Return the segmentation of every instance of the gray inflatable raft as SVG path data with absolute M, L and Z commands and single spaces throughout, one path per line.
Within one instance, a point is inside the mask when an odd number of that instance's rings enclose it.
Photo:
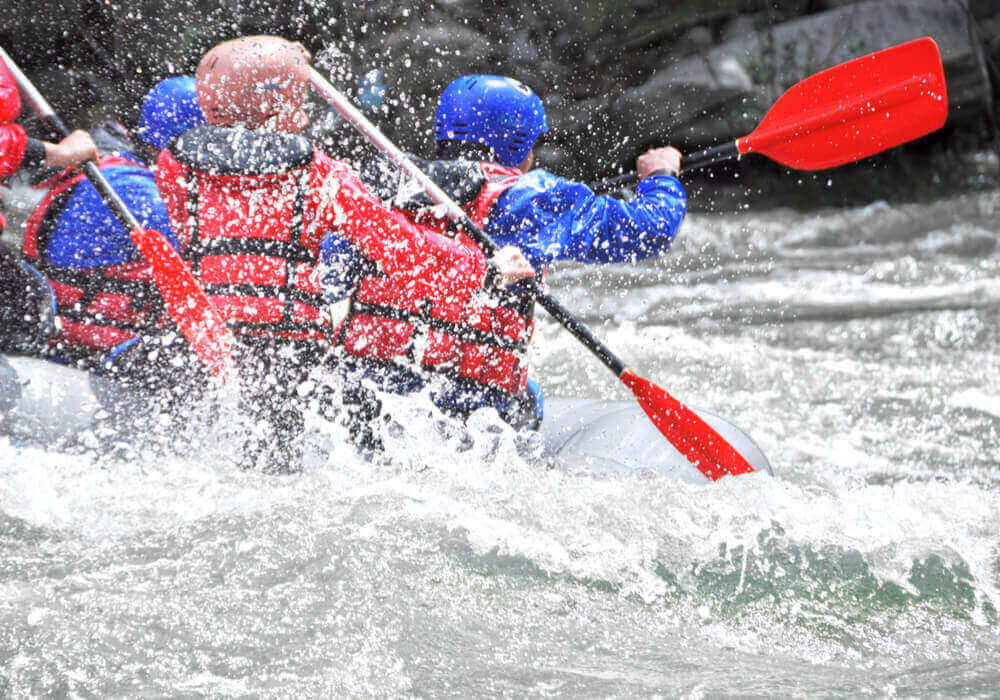
M 0 356 L 0 433 L 42 445 L 72 441 L 92 426 L 102 408 L 97 393 L 103 385 L 111 386 L 104 380 L 80 370 L 48 361 L 20 356 Z
M 540 430 L 544 458 L 556 467 L 573 473 L 605 474 L 610 473 L 645 472 L 688 483 L 706 483 L 710 481 L 659 433 L 637 402 L 628 401 L 611 401 L 595 399 L 554 399 L 546 399 L 544 421 Z M 756 443 L 744 432 L 728 420 L 705 410 L 694 408 L 697 414 L 710 425 L 738 451 L 756 471 L 774 475 L 770 463 Z
M 659 433 L 636 402 L 555 398 L 545 400 L 545 420 L 537 436 L 542 442 L 545 463 L 572 473 L 600 474 L 644 471 L 674 480 L 692 483 L 705 483 L 710 481 Z M 122 389 L 110 381 L 67 366 L 32 358 L 0 355 L 0 433 L 36 444 L 53 445 L 72 443 L 91 427 L 103 409 L 99 396 L 109 393 L 120 399 Z M 715 429 L 758 471 L 773 474 L 771 466 L 761 450 L 748 435 L 731 422 L 708 411 L 694 410 Z

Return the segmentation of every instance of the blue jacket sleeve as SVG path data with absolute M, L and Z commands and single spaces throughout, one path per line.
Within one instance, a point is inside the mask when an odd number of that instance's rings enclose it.
M 635 200 L 628 202 L 606 196 L 596 196 L 586 185 L 560 178 L 543 170 L 533 170 L 522 177 L 500 197 L 487 222 L 487 231 L 500 245 L 518 245 L 534 266 L 544 266 L 556 260 L 570 260 L 593 263 L 633 262 L 657 256 L 667 250 L 686 213 L 686 195 L 679 181 L 669 175 L 655 175 L 644 178 L 637 187 Z
M 84 180 L 74 188 L 63 210 L 58 216 L 45 251 L 45 258 L 54 265 L 74 269 L 79 269 L 118 264 L 138 259 L 139 255 L 126 229 L 103 202 L 98 192 L 88 181 Z M 170 228 L 168 214 L 157 189 L 153 173 L 141 166 L 114 166 L 101 170 L 108 181 L 143 226 L 161 232 L 176 249 L 179 243 Z
M 321 276 L 324 298 L 329 302 L 333 303 L 347 298 L 359 281 L 362 271 L 362 259 L 359 253 L 352 243 L 345 238 L 335 233 L 331 232 L 324 237 L 320 244 Z

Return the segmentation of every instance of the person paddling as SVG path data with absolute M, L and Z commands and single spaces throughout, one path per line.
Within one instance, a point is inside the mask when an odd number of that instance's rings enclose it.
M 456 245 L 448 238 L 422 229 L 372 195 L 348 166 L 315 149 L 301 132 L 309 121 L 304 109 L 308 89 L 310 56 L 302 46 L 274 36 L 242 37 L 213 47 L 201 60 L 196 75 L 199 101 L 209 123 L 186 132 L 161 153 L 157 181 L 184 253 L 216 308 L 226 316 L 242 344 L 246 406 L 267 426 L 250 446 L 265 468 L 295 468 L 302 422 L 295 394 L 306 372 L 326 356 L 332 329 L 326 317 L 323 284 L 318 275 L 321 243 L 331 235 L 382 279 L 381 303 L 397 308 L 427 309 L 430 314 L 462 310 L 474 293 L 490 284 L 514 281 L 532 275 L 531 267 L 519 252 L 509 248 L 489 262 L 481 252 Z M 356 344 L 372 348 L 370 369 L 380 370 L 375 363 L 407 360 L 378 328 L 358 335 Z
M 150 265 L 139 253 L 124 226 L 117 220 L 93 185 L 81 173 L 69 169 L 60 171 L 36 185 L 48 190 L 28 220 L 22 246 L 24 254 L 51 280 L 58 308 L 59 330 L 50 354 L 90 370 L 105 369 L 127 349 L 135 354 L 138 338 L 162 335 L 169 321 L 153 280 Z M 137 132 L 144 143 L 135 144 L 123 126 L 111 121 L 92 131 L 100 150 L 99 169 L 143 226 L 160 231 L 175 248 L 179 245 L 170 228 L 166 209 L 161 199 L 150 166 L 163 146 L 176 136 L 205 120 L 197 104 L 194 78 L 177 76 L 157 83 L 144 100 Z
M 634 262 L 660 255 L 668 249 L 686 213 L 686 194 L 678 178 L 681 154 L 673 147 L 655 148 L 638 157 L 636 166 L 641 178 L 633 202 L 597 196 L 586 186 L 533 167 L 535 147 L 549 129 L 543 103 L 528 86 L 510 78 L 491 75 L 466 75 L 452 82 L 441 95 L 434 119 L 438 161 L 420 161 L 420 165 L 498 244 L 516 246 L 539 272 L 559 259 L 596 264 Z M 475 344 L 484 372 L 439 394 L 440 403 L 462 413 L 481 406 L 492 406 L 515 425 L 542 419 L 542 391 L 528 376 L 524 356 L 533 332 L 533 301 L 516 293 L 497 294 L 486 303 L 472 304 L 466 311 L 465 326 L 490 331 Z M 429 226 L 434 214 L 424 209 L 429 202 L 418 188 L 409 188 L 392 165 L 370 162 L 364 174 L 378 193 Z
M 51 289 L 44 277 L 10 246 L 0 244 L 0 346 L 0 351 L 25 354 L 34 354 L 42 350 L 55 330 Z M 9 176 L 23 168 L 41 166 L 70 167 L 95 157 L 97 152 L 94 142 L 86 132 L 77 131 L 57 143 L 46 142 L 27 137 L 23 127 L 15 123 L 21 112 L 21 101 L 16 82 L 4 63 L 0 60 L 0 179 Z M 6 221 L 0 204 L 0 235 L 6 228 Z

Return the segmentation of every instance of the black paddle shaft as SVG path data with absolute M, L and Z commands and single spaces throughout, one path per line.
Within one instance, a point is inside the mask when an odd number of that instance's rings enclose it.
M 110 208 L 122 224 L 130 230 L 141 228 L 141 224 L 135 217 L 101 172 L 97 164 L 92 161 L 87 161 L 81 164 L 81 168 L 88 179 L 98 191 L 106 205 Z M 49 125 L 65 137 L 70 133 L 58 115 L 54 113 L 43 118 Z
M 599 340 L 591 332 L 585 325 L 576 318 L 552 296 L 544 292 L 537 280 L 531 280 L 528 288 L 529 292 L 543 308 L 597 357 L 603 364 L 620 377 L 627 367 L 624 362 Z
M 546 311 L 600 360 L 609 369 L 619 376 L 627 369 L 627 365 L 594 335 L 588 328 L 557 300 L 545 291 L 537 279 L 528 279 L 520 283 L 528 295 L 539 303 Z M 498 244 L 462 209 L 454 207 L 452 214 L 456 221 L 484 253 L 488 257 L 494 256 L 499 249 Z
M 736 141 L 727 143 L 705 149 L 683 157 L 681 161 L 681 172 L 706 167 L 722 161 L 740 158 L 740 154 Z M 639 180 L 638 174 L 633 171 L 599 181 L 593 184 L 590 189 L 599 194 L 634 184 Z

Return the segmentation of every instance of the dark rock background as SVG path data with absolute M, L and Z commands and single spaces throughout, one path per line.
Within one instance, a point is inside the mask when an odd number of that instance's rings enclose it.
M 515 76 L 533 87 L 546 103 L 554 133 L 540 152 L 540 164 L 558 173 L 591 181 L 633 167 L 635 157 L 649 146 L 670 143 L 688 152 L 751 132 L 778 95 L 801 78 L 836 63 L 927 34 L 938 40 L 945 63 L 951 107 L 947 126 L 939 133 L 861 163 L 819 173 L 792 172 L 762 158 L 751 158 L 688 176 L 695 206 L 732 208 L 746 204 L 815 204 L 835 204 L 875 198 L 912 199 L 956 189 L 997 185 L 997 163 L 984 155 L 996 147 L 997 103 L 1000 81 L 1000 2 L 993 0 L 697 0 L 666 2 L 659 0 L 438 0 L 418 3 L 322 0 L 195 0 L 174 3 L 143 0 L 17 0 L 0 17 L 0 41 L 70 124 L 87 125 L 110 115 L 133 127 L 144 93 L 160 78 L 193 71 L 201 55 L 216 42 L 244 33 L 274 33 L 303 41 L 335 83 L 353 92 L 366 74 L 380 68 L 387 93 L 377 121 L 404 147 L 425 156 L 431 153 L 430 133 L 435 101 L 445 85 L 463 72 L 490 72 Z M 330 150 L 353 155 L 356 144 L 343 127 L 334 127 Z

